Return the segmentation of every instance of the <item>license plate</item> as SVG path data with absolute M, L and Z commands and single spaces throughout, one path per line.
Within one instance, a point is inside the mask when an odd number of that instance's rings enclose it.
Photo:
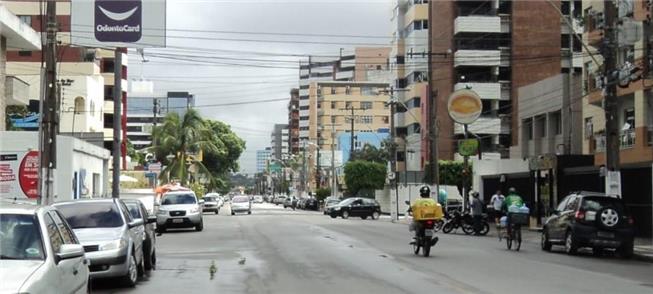
M 429 229 L 425 230 L 425 236 L 433 236 L 433 230 L 427 230 Z
M 615 237 L 614 233 L 610 232 L 603 232 L 599 231 L 598 233 L 597 231 L 597 235 L 598 237 L 607 238 L 613 238 Z
M 183 223 L 183 219 L 173 219 L 172 222 L 175 223 Z

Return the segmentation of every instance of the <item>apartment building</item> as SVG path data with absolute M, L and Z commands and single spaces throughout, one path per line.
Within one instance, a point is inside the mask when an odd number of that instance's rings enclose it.
M 256 151 L 256 172 L 258 173 L 262 173 L 267 171 L 267 165 L 270 158 L 272 152 L 272 148 L 270 147 L 266 147 L 265 149 Z
M 464 137 L 463 126 L 453 123 L 447 113 L 447 99 L 452 92 L 459 89 L 470 89 L 478 93 L 482 99 L 483 112 L 477 122 L 469 125 L 469 131 L 480 137 L 483 158 L 509 158 L 509 147 L 518 144 L 520 123 L 517 119 L 519 107 L 517 98 L 519 88 L 571 70 L 562 57 L 568 55 L 570 40 L 574 39 L 567 26 L 563 26 L 562 17 L 556 8 L 568 11 L 580 11 L 579 1 L 512 1 L 495 0 L 491 1 L 432 1 L 430 20 L 433 28 L 430 32 L 432 67 L 431 81 L 437 106 L 439 159 L 455 159 L 457 140 Z M 581 63 L 574 62 L 571 72 L 580 72 Z M 572 45 L 573 52 L 580 52 L 580 42 Z M 428 149 L 422 152 L 428 159 Z M 429 107 L 428 101 L 422 107 Z
M 341 50 L 339 57 L 311 57 L 307 60 L 300 62 L 299 85 L 299 141 L 312 139 L 309 135 L 309 87 L 312 82 L 332 81 L 364 81 L 374 77 L 379 76 L 379 72 L 387 72 L 389 67 L 388 60 L 390 49 L 385 47 L 375 48 L 355 48 L 353 51 Z M 299 149 L 303 145 L 299 142 Z
M 299 136 L 299 88 L 293 88 L 290 92 L 290 100 L 288 106 L 288 127 L 289 131 L 288 144 L 289 144 L 287 152 L 290 154 L 298 154 L 300 145 Z
M 397 172 L 422 170 L 422 129 L 422 113 L 421 106 L 427 99 L 428 59 L 428 33 L 429 19 L 428 0 L 398 0 L 395 4 L 391 21 L 393 29 L 392 50 L 390 54 L 390 67 L 393 78 L 394 88 L 401 89 L 395 93 L 396 97 L 400 103 L 395 116 L 395 123 L 398 135 L 397 144 Z
M 112 150 L 112 144 L 114 65 L 114 52 L 109 50 L 72 46 L 70 35 L 70 19 L 71 1 L 57 1 L 57 19 L 59 24 L 57 36 L 58 78 L 62 90 L 60 122 L 60 129 L 62 133 L 70 133 L 83 138 L 83 133 L 101 133 L 104 140 L 104 148 Z M 39 76 L 40 72 L 42 52 L 34 49 L 7 53 L 7 73 L 17 77 L 30 85 L 29 100 L 39 100 L 40 90 Z M 1 2 L 6 8 L 39 33 L 43 30 L 41 11 L 39 5 L 40 1 L 34 0 L 8 1 Z M 128 59 L 126 50 L 122 50 L 122 103 L 126 104 L 127 76 Z M 126 108 L 122 108 L 122 127 L 126 128 Z M 126 133 L 122 132 L 122 137 L 126 140 Z M 127 145 L 123 144 L 123 155 Z
M 617 66 L 623 71 L 634 73 L 635 81 L 617 86 L 618 108 L 616 115 L 619 124 L 621 187 L 622 197 L 633 214 L 638 231 L 645 234 L 651 232 L 651 227 L 653 211 L 651 203 L 651 165 L 653 161 L 653 99 L 650 61 L 653 45 L 649 35 L 640 32 L 650 32 L 650 18 L 651 12 L 650 1 L 639 0 L 635 1 L 622 1 L 618 8 L 620 17 Z M 582 1 L 583 14 L 586 21 L 584 26 L 585 32 L 583 36 L 598 64 L 587 53 L 584 59 L 583 73 L 585 84 L 583 90 L 582 109 L 583 125 L 582 129 L 583 153 L 594 155 L 594 168 L 591 172 L 594 182 L 598 183 L 596 190 L 604 190 L 601 168 L 606 162 L 606 147 L 605 114 L 603 107 L 604 97 L 602 92 L 603 80 L 601 67 L 603 60 L 598 52 L 602 37 L 604 7 L 602 1 Z
M 25 106 L 29 105 L 29 97 L 28 95 L 29 87 L 28 83 L 14 76 L 6 74 L 6 66 L 7 52 L 27 50 L 39 50 L 41 47 L 40 35 L 27 24 L 21 21 L 18 17 L 2 6 L 0 6 L 0 131 L 6 130 L 6 107 L 12 105 L 20 105 Z
M 271 158 L 278 160 L 281 160 L 285 158 L 287 154 L 288 146 L 289 135 L 288 124 L 275 124 L 273 130 L 271 134 L 271 141 L 270 145 L 272 149 Z

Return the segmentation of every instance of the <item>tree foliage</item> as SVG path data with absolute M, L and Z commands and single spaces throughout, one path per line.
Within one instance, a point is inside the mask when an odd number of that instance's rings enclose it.
M 462 186 L 464 177 L 465 175 L 463 166 L 463 162 L 455 161 L 439 160 L 439 179 L 441 185 L 445 185 Z M 425 172 L 424 174 L 425 178 L 425 182 L 429 182 L 429 178 L 431 180 L 430 165 L 427 163 L 424 168 Z M 471 175 L 472 168 L 470 163 L 469 171 L 469 175 Z
M 329 188 L 318 188 L 320 189 L 316 189 L 316 199 L 321 201 L 330 196 L 331 194 L 331 189 Z
M 228 189 L 228 172 L 238 170 L 238 159 L 245 147 L 245 142 L 232 132 L 229 126 L 221 122 L 203 119 L 195 109 L 189 109 L 183 117 L 176 113 L 167 114 L 162 124 L 153 130 L 153 135 L 155 139 L 155 147 L 151 148 L 155 155 L 165 166 L 161 173 L 160 177 L 163 182 L 167 182 L 171 179 L 178 179 L 182 185 L 196 181 L 191 175 L 199 175 L 206 180 L 208 190 Z M 196 158 L 201 152 L 203 156 L 201 161 Z
M 381 147 L 379 148 L 369 144 L 365 144 L 362 149 L 353 151 L 352 160 L 360 160 L 376 162 L 381 163 L 385 163 L 391 159 L 390 150 L 391 144 L 393 144 L 390 139 L 386 139 L 381 143 Z
M 362 190 L 367 190 L 382 189 L 385 182 L 386 171 L 386 167 L 383 163 L 359 160 L 347 162 L 344 169 L 345 173 L 345 180 L 349 194 L 353 196 L 358 194 Z

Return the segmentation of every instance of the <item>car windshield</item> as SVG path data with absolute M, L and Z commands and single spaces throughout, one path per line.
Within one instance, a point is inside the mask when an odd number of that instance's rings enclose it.
M 169 194 L 164 196 L 162 201 L 162 205 L 166 205 L 185 204 L 194 204 L 198 202 L 196 202 L 196 198 L 194 195 L 190 194 Z
M 142 217 L 141 212 L 139 208 L 139 204 L 134 202 L 127 202 L 125 203 L 129 211 L 132 218 L 137 219 L 141 219 Z
M 595 197 L 589 196 L 591 197 L 584 197 L 581 207 L 581 210 L 586 211 L 593 211 L 597 212 L 607 207 L 611 207 L 616 209 L 617 211 L 621 213 L 625 212 L 625 208 L 622 201 L 616 198 L 606 197 Z
M 217 199 L 211 196 L 206 196 L 202 198 L 204 199 L 203 200 L 206 202 L 215 202 L 216 200 Z
M 33 215 L 15 214 L 0 214 L 0 259 L 31 260 L 44 260 L 43 245 L 37 218 Z
M 123 225 L 123 220 L 117 208 L 113 202 L 89 202 L 85 203 L 81 202 L 72 202 L 74 203 L 59 204 L 57 207 L 65 217 L 67 221 L 73 229 L 92 228 L 118 227 Z
M 248 202 L 249 200 L 249 198 L 244 196 L 240 196 L 242 197 L 234 197 L 232 201 L 235 203 L 239 203 Z

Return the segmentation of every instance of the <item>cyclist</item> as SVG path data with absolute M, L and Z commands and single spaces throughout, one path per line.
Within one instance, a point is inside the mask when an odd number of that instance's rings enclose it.
M 524 205 L 524 202 L 521 196 L 518 195 L 516 190 L 514 187 L 510 187 L 508 192 L 508 196 L 505 199 L 502 206 L 502 211 L 504 215 L 508 216 L 507 221 L 507 232 L 508 236 L 512 236 L 512 232 L 511 230 L 512 226 L 510 222 L 510 218 L 508 213 L 511 206 L 515 206 L 520 207 Z

